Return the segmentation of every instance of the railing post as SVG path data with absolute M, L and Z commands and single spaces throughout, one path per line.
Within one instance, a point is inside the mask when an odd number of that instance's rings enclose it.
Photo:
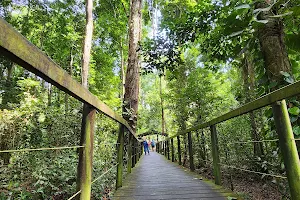
M 167 157 L 169 161 L 170 159 L 170 144 L 168 143 L 170 143 L 168 139 L 167 141 Z
M 172 137 L 171 142 L 172 156 L 171 155 L 172 161 L 173 163 L 175 160 L 174 147 L 174 140 Z
M 166 145 L 166 141 L 164 141 L 164 156 L 166 156 L 166 148 L 167 150 Z
M 276 129 L 279 139 L 280 148 L 283 155 L 284 163 L 286 171 L 288 181 L 292 200 L 300 200 L 300 163 L 296 145 L 292 128 L 285 100 L 275 102 L 272 106 Z
M 195 170 L 194 163 L 193 155 L 194 155 L 193 151 L 192 136 L 191 134 L 193 133 L 189 132 L 188 133 L 188 144 L 189 154 L 190 170 L 193 171 Z
M 135 161 L 136 163 L 135 158 L 136 151 L 135 146 L 135 138 L 133 138 L 132 145 L 131 149 L 132 147 L 132 168 L 136 167 L 135 166 Z
M 213 166 L 214 174 L 215 178 L 215 182 L 217 185 L 221 185 L 221 176 L 220 163 L 219 154 L 218 141 L 217 134 L 216 125 L 212 125 L 210 126 L 211 134 L 211 140 L 212 148 Z
M 123 171 L 123 163 L 124 145 L 124 125 L 120 124 L 119 129 L 118 142 L 117 157 L 117 163 L 118 161 L 117 168 L 116 186 L 116 189 L 119 189 L 117 188 L 122 187 Z
M 82 125 L 81 130 L 81 134 L 80 145 L 85 146 L 79 150 L 79 159 L 77 175 L 77 190 L 80 191 L 81 189 L 80 198 L 82 200 L 89 200 L 91 197 L 91 190 L 92 168 L 93 149 L 94 135 L 95 123 L 96 113 L 96 109 L 87 104 L 84 104 L 83 109 Z
M 128 153 L 128 157 L 127 170 L 128 173 L 131 173 L 132 165 L 132 149 L 133 141 L 133 137 L 132 133 L 129 133 L 128 140 L 129 138 L 128 151 L 127 149 Z
M 134 144 L 135 150 L 135 162 L 134 166 L 137 164 L 138 160 L 138 142 L 135 138 L 135 146 Z
M 143 153 L 143 143 L 141 143 L 140 149 L 141 157 Z
M 182 165 L 181 154 L 181 147 L 180 140 L 180 136 L 177 136 L 177 140 L 178 150 L 178 161 L 179 165 Z

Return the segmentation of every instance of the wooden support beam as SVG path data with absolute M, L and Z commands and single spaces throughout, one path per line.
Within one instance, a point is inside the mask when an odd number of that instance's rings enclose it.
M 119 144 L 117 150 L 117 161 L 118 163 L 117 168 L 116 185 L 116 189 L 122 187 L 123 173 L 123 164 L 124 146 L 124 125 L 120 124 L 119 130 L 118 141 Z
M 220 165 L 219 152 L 218 141 L 217 134 L 216 125 L 212 125 L 211 127 L 210 125 L 211 135 L 211 142 L 212 148 L 211 146 L 213 161 L 213 168 L 214 172 L 215 182 L 217 185 L 221 185 L 221 174 Z
M 182 165 L 181 154 L 181 148 L 180 137 L 178 134 L 177 138 L 178 152 L 178 161 L 179 165 Z
M 80 198 L 82 200 L 89 200 L 91 197 L 91 190 L 92 168 L 93 151 L 94 133 L 96 113 L 96 109 L 95 109 L 89 105 L 85 104 L 84 104 L 82 121 L 81 134 L 80 145 L 86 147 L 79 149 L 79 159 L 77 175 L 77 190 L 80 191 L 81 189 Z
M 31 43 L 25 38 L 9 24 L 4 20 L 0 17 L 0 55 L 4 55 L 22 67 L 35 74 L 77 99 L 82 102 L 88 104 L 92 106 L 102 113 L 114 120 L 122 124 L 133 134 L 134 133 L 129 125 L 126 120 L 116 113 L 100 100 L 69 75 L 66 71 L 61 68 L 53 61 L 43 52 Z
M 168 139 L 167 141 L 167 157 L 169 161 L 170 159 L 170 143 Z
M 129 140 L 128 145 L 128 151 L 127 149 L 128 156 L 127 171 L 127 173 L 131 173 L 132 165 L 132 152 L 133 138 L 132 134 L 129 134 L 128 137 L 128 142 Z
M 191 134 L 193 133 L 189 132 L 188 135 L 188 142 L 189 156 L 190 170 L 193 171 L 195 170 L 194 162 L 194 158 L 192 157 L 194 156 L 193 149 L 192 136 Z
M 172 137 L 171 142 L 172 156 L 171 157 L 173 163 L 175 161 L 175 157 L 174 146 L 174 140 Z
M 279 138 L 279 142 L 284 161 L 285 168 L 287 176 L 292 200 L 300 200 L 300 165 L 299 156 L 297 151 L 297 147 L 294 138 L 294 136 L 291 124 L 290 119 L 285 100 L 275 102 L 272 106 L 277 133 Z

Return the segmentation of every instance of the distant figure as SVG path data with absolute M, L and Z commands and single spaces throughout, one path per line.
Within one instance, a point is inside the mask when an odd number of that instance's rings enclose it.
M 148 151 L 148 156 L 150 154 L 149 150 L 149 146 L 147 140 L 144 140 L 143 144 L 144 148 L 145 156 Z
M 151 144 L 152 150 L 154 153 L 155 149 L 155 144 L 156 146 L 154 139 L 152 139 Z

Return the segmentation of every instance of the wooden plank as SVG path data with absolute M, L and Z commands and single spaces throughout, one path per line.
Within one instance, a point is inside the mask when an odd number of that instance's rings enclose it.
M 214 125 L 230 119 L 250 112 L 261 108 L 269 105 L 277 101 L 295 96 L 300 94 L 300 81 L 297 81 L 297 82 L 281 88 L 270 93 L 246 104 L 240 107 L 220 116 L 209 121 L 201 124 L 199 124 L 168 138 L 173 138 L 179 135 L 187 134 L 189 132 L 209 127 L 212 125 Z M 166 140 L 168 139 L 167 137 Z
M 4 20 L 0 17 L 0 54 L 6 56 L 19 65 L 37 75 L 45 80 L 50 83 L 82 102 L 89 104 L 94 107 L 100 112 L 101 112 L 112 119 L 122 124 L 133 134 L 132 130 L 124 118 L 117 114 L 104 103 L 86 89 L 74 79 L 64 70 L 61 68 L 44 53 L 30 42 L 18 32 L 9 24 Z M 134 135 L 135 139 L 137 137 Z
M 196 173 L 191 173 L 186 171 L 175 163 L 168 161 L 164 156 L 154 152 L 150 152 L 150 156 L 143 156 L 138 166 L 128 175 L 123 183 L 123 186 L 116 191 L 112 197 L 113 200 L 136 199 L 146 200 L 167 199 L 207 199 L 205 198 L 225 200 L 226 198 L 226 194 L 218 191 L 198 178 L 197 177 Z M 144 177 L 148 177 L 146 182 Z

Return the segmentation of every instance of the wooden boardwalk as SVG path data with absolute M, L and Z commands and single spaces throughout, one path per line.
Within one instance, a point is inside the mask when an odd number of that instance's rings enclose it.
M 168 199 L 177 200 L 181 199 L 204 200 L 225 200 L 226 198 L 204 182 L 196 178 L 191 173 L 187 172 L 182 168 L 176 164 L 169 161 L 163 156 L 155 152 L 150 152 L 150 155 L 143 156 L 136 167 L 127 177 L 123 184 L 123 187 L 116 191 L 112 199 L 115 200 L 151 200 Z

